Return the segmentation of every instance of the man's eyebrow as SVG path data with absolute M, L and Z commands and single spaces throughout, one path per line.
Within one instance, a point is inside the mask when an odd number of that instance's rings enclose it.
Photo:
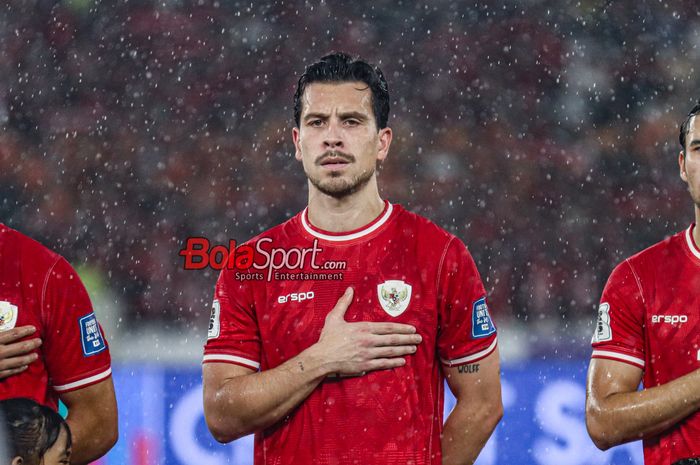
M 688 143 L 688 146 L 695 146 L 700 145 L 700 139 L 694 139 Z
M 329 115 L 324 113 L 316 112 L 314 113 L 309 113 L 306 115 L 305 115 L 303 119 L 306 120 L 314 118 L 324 119 L 328 118 Z
M 360 120 L 366 120 L 370 118 L 364 113 L 357 111 L 349 111 L 347 112 L 342 112 L 337 115 L 342 119 L 353 118 Z M 309 113 L 302 118 L 306 121 L 312 119 L 328 119 L 329 115 L 325 113 L 317 112 L 312 112 L 314 113 Z
M 340 118 L 343 119 L 349 118 L 353 118 L 361 120 L 365 120 L 369 118 L 368 117 L 367 115 L 361 112 L 355 111 L 349 111 L 351 112 L 347 112 L 339 113 Z

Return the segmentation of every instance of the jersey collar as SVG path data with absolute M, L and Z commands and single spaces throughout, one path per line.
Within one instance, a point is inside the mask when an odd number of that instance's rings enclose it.
M 693 238 L 693 231 L 696 226 L 694 222 L 686 231 L 685 238 L 686 236 L 686 242 L 688 247 L 690 251 L 696 258 L 700 260 L 700 250 L 696 244 Z
M 338 242 L 355 240 L 367 236 L 376 231 L 380 228 L 388 221 L 392 214 L 394 207 L 389 201 L 385 200 L 385 207 L 381 214 L 371 222 L 360 228 L 351 231 L 339 233 L 325 231 L 315 227 L 308 221 L 308 207 L 304 209 L 301 215 L 301 224 L 305 232 L 316 238 L 332 242 Z

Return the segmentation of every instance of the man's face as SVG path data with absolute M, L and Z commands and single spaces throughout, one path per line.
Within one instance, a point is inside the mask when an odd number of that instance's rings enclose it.
M 685 155 L 682 151 L 679 156 L 680 175 L 683 180 L 688 184 L 688 188 L 696 208 L 700 208 L 700 130 L 697 117 L 693 117 L 689 125 L 689 129 L 686 138 L 686 146 Z
M 363 82 L 343 82 L 341 83 L 313 83 L 306 88 L 302 98 L 302 109 L 299 128 L 293 128 L 293 138 L 296 150 L 295 159 L 302 161 L 305 172 L 312 185 L 324 194 L 337 198 L 342 198 L 363 188 L 374 176 L 377 161 L 386 158 L 391 140 L 391 130 L 387 128 L 378 131 L 372 108 L 372 92 Z

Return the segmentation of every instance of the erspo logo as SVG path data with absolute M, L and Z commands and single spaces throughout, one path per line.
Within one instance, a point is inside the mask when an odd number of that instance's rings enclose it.
M 337 271 L 346 269 L 346 261 L 321 261 L 319 255 L 323 250 L 318 244 L 318 240 L 314 240 L 312 246 L 304 248 L 296 247 L 287 248 L 283 247 L 273 247 L 271 238 L 261 238 L 251 245 L 247 243 L 238 246 L 236 240 L 230 240 L 228 246 L 220 245 L 211 246 L 210 241 L 203 237 L 189 237 L 186 241 L 186 245 L 178 254 L 185 258 L 184 269 L 189 270 L 199 270 L 209 267 L 219 271 L 224 268 L 241 272 L 254 272 L 245 275 L 241 274 L 242 279 L 264 279 L 271 280 L 279 270 L 291 271 L 296 270 L 324 271 L 331 270 Z
M 652 315 L 651 319 L 652 323 L 667 323 L 672 325 L 685 323 L 689 320 L 687 315 Z

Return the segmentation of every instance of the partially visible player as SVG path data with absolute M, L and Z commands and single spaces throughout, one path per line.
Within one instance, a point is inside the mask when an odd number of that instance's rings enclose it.
M 460 465 L 473 463 L 501 417 L 502 410 L 496 330 L 489 316 L 485 291 L 474 262 L 462 241 L 425 219 L 379 197 L 375 165 L 387 156 L 393 133 L 388 127 L 389 95 L 386 80 L 377 67 L 336 52 L 309 66 L 299 81 L 295 101 L 294 145 L 308 179 L 308 209 L 251 241 L 265 250 L 279 249 L 288 255 L 278 274 L 265 276 L 224 269 L 218 280 L 203 367 L 205 414 L 209 428 L 219 441 L 227 442 L 255 431 L 255 464 L 367 465 Z M 458 402 L 443 427 L 442 416 L 445 377 Z
M 108 347 L 96 318 L 88 295 L 79 277 L 65 259 L 19 232 L 0 224 L 0 331 L 22 328 L 26 338 L 31 336 L 26 327 L 30 326 L 36 329 L 33 339 L 40 339 L 42 344 L 33 350 L 37 360 L 20 366 L 20 370 L 0 381 L 0 399 L 26 397 L 56 410 L 59 398 L 68 408 L 67 422 L 73 437 L 73 464 L 89 463 L 105 454 L 117 440 L 117 412 Z
M 697 226 L 700 216 L 700 122 L 697 117 L 700 110 L 699 103 L 691 111 L 681 126 L 679 139 L 681 148 L 678 158 L 681 179 L 686 182 L 694 205 L 695 222 L 685 230 L 625 260 L 614 269 L 604 289 L 598 313 L 597 327 L 592 341 L 593 349 L 588 375 L 586 417 L 588 430 L 595 444 L 602 450 L 632 440 L 643 439 L 646 465 L 700 464 L 700 310 L 700 231 Z M 642 381 L 643 389 L 637 390 Z
M 15 398 L 0 401 L 0 419 L 5 428 L 1 428 L 5 434 L 6 444 L 11 460 L 11 465 L 67 465 L 71 463 L 71 450 L 72 442 L 71 433 L 65 420 L 55 411 L 26 398 Z

